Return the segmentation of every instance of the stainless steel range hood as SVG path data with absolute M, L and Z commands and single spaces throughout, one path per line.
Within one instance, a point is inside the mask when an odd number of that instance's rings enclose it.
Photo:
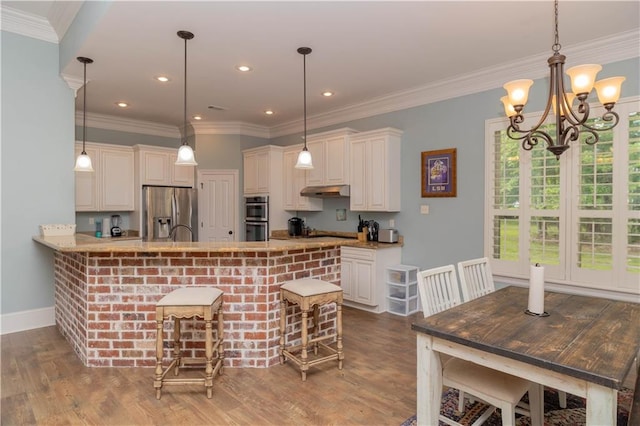
M 303 188 L 300 193 L 301 196 L 311 197 L 318 198 L 327 198 L 350 197 L 350 185 L 333 185 L 331 186 L 311 186 Z

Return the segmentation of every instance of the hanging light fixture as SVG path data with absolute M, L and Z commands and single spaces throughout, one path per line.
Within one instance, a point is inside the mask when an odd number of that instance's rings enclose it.
M 184 123 L 182 135 L 182 144 L 179 149 L 175 165 L 193 166 L 197 166 L 193 149 L 189 146 L 187 138 L 187 40 L 190 40 L 194 38 L 194 34 L 188 31 L 178 31 L 177 34 L 180 38 L 184 39 L 185 46 L 184 63 Z
M 81 172 L 94 172 L 91 159 L 87 154 L 85 150 L 86 140 L 86 98 L 87 88 L 86 65 L 95 62 L 91 59 L 86 57 L 77 57 L 77 60 L 82 63 L 83 63 L 84 67 L 83 102 L 83 139 L 82 152 L 76 159 L 74 171 Z
M 303 55 L 303 63 L 304 105 L 304 148 L 299 154 L 295 168 L 300 169 L 313 169 L 312 158 L 310 153 L 307 148 L 307 113 L 306 90 L 306 56 L 312 52 L 312 49 L 308 47 L 301 47 L 296 50 L 299 54 Z
M 548 60 L 550 71 L 550 88 L 546 107 L 542 116 L 536 125 L 529 130 L 521 130 L 520 125 L 524 121 L 523 110 L 527 101 L 529 88 L 533 85 L 533 80 L 515 80 L 503 85 L 509 95 L 501 98 L 506 114 L 511 121 L 506 133 L 511 139 L 522 140 L 522 148 L 529 151 L 542 140 L 547 143 L 547 149 L 558 157 L 569 148 L 569 143 L 578 140 L 582 133 L 587 133 L 585 143 L 592 145 L 599 141 L 598 132 L 609 130 L 618 125 L 619 117 L 612 109 L 620 96 L 621 85 L 626 77 L 612 77 L 595 82 L 596 74 L 603 68 L 598 64 L 590 64 L 573 67 L 565 71 L 571 80 L 572 93 L 566 93 L 563 78 L 563 70 L 566 57 L 559 52 L 560 48 L 558 32 L 558 0 L 555 0 L 555 36 L 552 48 L 554 53 Z M 586 123 L 589 118 L 590 107 L 586 99 L 594 86 L 599 100 L 606 110 L 601 119 L 604 123 L 594 127 Z M 552 109 L 555 116 L 555 139 L 546 132 L 540 129 Z M 576 111 L 571 105 L 576 97 L 580 101 Z

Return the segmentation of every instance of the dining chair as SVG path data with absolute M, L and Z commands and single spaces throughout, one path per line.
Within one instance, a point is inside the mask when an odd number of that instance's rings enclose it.
M 464 302 L 469 301 L 495 291 L 495 286 L 488 257 L 479 258 L 458 262 L 457 266 Z M 566 392 L 562 391 L 558 391 L 559 406 L 566 409 Z
M 458 408 L 461 413 L 464 409 L 464 395 L 468 394 L 474 399 L 480 400 L 490 405 L 471 426 L 476 426 L 485 422 L 498 407 L 501 411 L 503 425 L 515 425 L 515 416 L 517 412 L 531 417 L 531 412 L 526 405 L 519 402 L 525 393 L 529 392 L 530 401 L 533 408 L 539 408 L 536 404 L 542 404 L 541 398 L 532 397 L 541 395 L 540 385 L 532 382 L 461 359 L 441 355 L 443 385 L 460 391 Z M 454 265 L 448 265 L 418 272 L 418 290 L 422 305 L 425 318 L 463 303 L 458 286 L 458 282 Z M 456 421 L 440 414 L 439 420 L 450 425 L 460 425 Z

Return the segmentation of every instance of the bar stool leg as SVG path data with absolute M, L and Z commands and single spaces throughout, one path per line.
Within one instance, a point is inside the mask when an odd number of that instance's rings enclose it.
M 336 317 L 337 348 L 338 358 L 338 369 L 342 371 L 343 365 L 344 354 L 343 351 L 342 326 L 342 303 L 336 303 L 336 310 L 337 308 Z
M 281 290 L 280 297 L 280 341 L 279 339 L 280 347 L 279 351 L 280 357 L 280 364 L 284 364 L 285 360 L 284 349 L 285 351 L 285 340 L 286 318 L 286 302 L 283 296 L 283 292 Z
M 181 326 L 179 318 L 175 318 L 174 323 L 174 329 L 173 336 L 174 334 L 173 354 L 173 358 L 175 361 L 174 374 L 176 377 L 179 373 L 179 369 L 181 366 L 181 362 L 180 339 L 180 326 Z
M 306 372 L 309 368 L 308 363 L 308 354 L 307 350 L 308 342 L 308 310 L 302 310 L 301 338 L 302 339 L 301 354 L 301 365 L 302 381 L 306 381 Z
M 314 305 L 313 310 L 314 323 L 312 331 L 312 338 L 317 337 L 318 335 L 319 313 L 319 307 L 316 303 L 316 305 Z M 316 341 L 313 346 L 314 351 L 314 355 L 318 355 L 318 351 L 319 343 Z
M 207 398 L 212 399 L 213 381 L 213 367 L 212 363 L 213 353 L 213 348 L 212 335 L 213 331 L 212 326 L 212 319 L 208 317 L 205 321 L 205 355 L 206 359 L 205 374 L 205 386 L 207 393 Z
M 221 375 L 223 374 L 224 358 L 225 358 L 224 353 L 224 333 L 223 316 L 222 303 L 217 312 L 217 321 L 218 319 L 217 327 L 217 337 L 219 342 L 217 348 L 217 357 L 220 361 L 220 365 L 219 374 Z
M 156 390 L 156 399 L 161 399 L 162 377 L 163 370 L 162 369 L 163 347 L 163 318 L 162 309 L 157 309 L 156 316 L 157 327 L 156 346 L 156 362 L 154 383 L 154 387 Z

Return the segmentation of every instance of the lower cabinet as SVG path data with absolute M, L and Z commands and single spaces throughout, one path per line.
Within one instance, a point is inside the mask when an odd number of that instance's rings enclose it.
M 385 271 L 387 267 L 400 263 L 401 257 L 401 250 L 399 246 L 393 246 L 375 249 L 343 246 L 341 250 L 341 283 L 345 304 L 373 312 L 381 313 L 387 310 L 386 302 Z

